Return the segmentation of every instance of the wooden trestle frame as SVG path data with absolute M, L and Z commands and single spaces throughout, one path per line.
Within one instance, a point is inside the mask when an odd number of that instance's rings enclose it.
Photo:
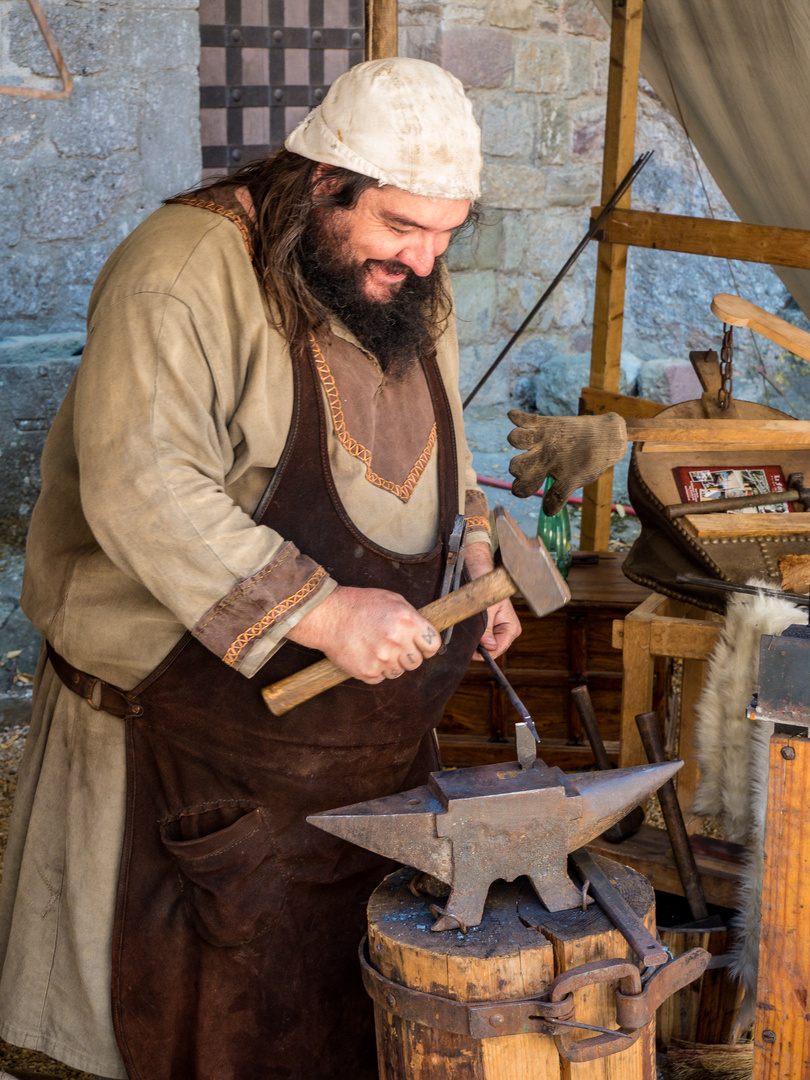
M 695 218 L 631 210 L 629 191 L 606 221 L 598 252 L 589 389 L 618 393 L 628 246 L 634 246 L 806 269 L 810 269 L 810 231 L 764 226 L 725 220 Z M 635 137 L 642 26 L 643 0 L 613 0 L 601 199 L 604 204 L 634 161 Z M 607 550 L 609 541 L 613 470 L 609 470 L 598 480 L 584 489 L 580 547 L 584 550 Z

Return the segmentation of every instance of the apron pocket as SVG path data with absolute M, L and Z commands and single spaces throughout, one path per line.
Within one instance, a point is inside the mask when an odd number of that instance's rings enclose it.
M 171 838 L 178 822 L 165 822 L 161 829 L 162 842 L 175 861 L 185 902 L 195 928 L 203 939 L 217 947 L 235 947 L 248 942 L 270 929 L 283 902 L 285 884 L 278 863 L 274 857 L 274 840 L 264 808 L 258 807 L 246 812 L 234 822 L 212 833 L 192 839 L 179 840 Z M 187 829 L 191 817 L 187 813 L 182 820 Z M 210 818 L 210 806 L 200 817 Z

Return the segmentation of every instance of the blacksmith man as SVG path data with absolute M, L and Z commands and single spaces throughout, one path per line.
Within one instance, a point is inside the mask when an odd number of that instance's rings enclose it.
M 306 825 L 305 815 L 421 784 L 436 763 L 432 731 L 479 642 L 498 656 L 520 631 L 508 601 L 457 628 L 447 651 L 416 609 L 438 595 L 454 515 L 468 518 L 467 568 L 474 578 L 491 568 L 486 500 L 477 487 L 461 419 L 452 299 L 441 257 L 479 195 L 480 135 L 460 82 L 432 64 L 395 58 L 362 64 L 343 75 L 272 159 L 249 165 L 228 180 L 169 201 L 117 248 L 103 269 L 91 298 L 85 355 L 45 446 L 42 493 L 31 523 L 23 609 L 46 638 L 0 898 L 0 1036 L 102 1077 L 148 1080 L 371 1080 L 376 1074 L 369 1005 L 360 985 L 356 954 L 367 896 L 388 867 L 380 858 Z M 270 716 L 259 689 L 324 654 L 356 678 L 277 719 Z

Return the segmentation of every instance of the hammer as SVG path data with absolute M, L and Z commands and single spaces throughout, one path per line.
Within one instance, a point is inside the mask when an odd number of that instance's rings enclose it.
M 420 614 L 439 632 L 485 610 L 489 607 L 520 592 L 535 615 L 541 617 L 561 607 L 570 600 L 570 590 L 538 537 L 527 538 L 510 514 L 502 506 L 495 509 L 497 533 L 503 565 L 420 609 Z M 264 700 L 273 715 L 283 715 L 295 706 L 351 677 L 326 657 L 317 663 L 262 690 Z
M 804 486 L 802 473 L 791 473 L 788 478 L 786 491 L 774 492 L 731 498 L 715 499 L 675 504 L 666 507 L 667 517 L 671 520 L 688 515 L 725 512 L 752 507 L 772 505 L 789 502 L 800 502 L 804 511 L 810 510 L 810 488 Z

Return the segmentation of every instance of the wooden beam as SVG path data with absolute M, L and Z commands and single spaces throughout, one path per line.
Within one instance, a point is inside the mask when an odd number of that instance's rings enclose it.
M 745 537 L 774 537 L 800 535 L 806 537 L 810 532 L 810 513 L 770 513 L 764 514 L 718 513 L 714 514 L 688 515 L 680 519 L 691 534 L 702 539 Z
M 645 451 L 654 449 L 656 444 L 679 445 L 702 452 L 707 450 L 724 451 L 730 444 L 747 445 L 749 450 L 755 448 L 758 456 L 769 449 L 810 449 L 810 421 L 789 420 L 695 419 L 664 418 L 658 416 L 647 419 L 627 419 L 628 441 L 645 442 Z
M 758 225 L 733 221 L 691 217 L 625 209 L 613 210 L 606 220 L 603 232 L 604 240 L 608 243 L 686 253 L 712 257 L 810 269 L 810 231 Z M 596 207 L 591 210 L 595 218 L 602 210 Z
M 754 1048 L 753 1080 L 778 1080 L 782 1078 L 806 1076 L 810 1057 L 810 1027 L 804 1002 L 810 980 L 810 910 L 807 904 L 807 884 L 810 873 L 810 817 L 808 810 L 807 790 L 810 783 L 810 744 L 805 738 L 773 736 L 770 741 L 768 795 L 764 856 Z
M 746 327 L 759 333 L 804 359 L 810 361 L 810 333 L 801 329 L 742 298 L 727 294 L 717 294 L 711 304 L 711 312 L 723 322 L 731 325 Z
M 366 35 L 365 54 L 367 60 L 376 60 L 398 55 L 398 0 L 365 0 Z
M 606 202 L 632 165 L 634 156 L 643 0 L 613 0 L 601 198 Z M 590 386 L 614 392 L 618 392 L 624 303 L 627 250 L 626 246 L 603 242 L 599 246 L 594 307 L 594 323 L 590 377 Z M 612 468 L 584 491 L 580 547 L 585 550 L 605 550 L 609 547 L 613 473 Z M 630 191 L 621 200 L 620 205 L 630 206 Z
M 610 412 L 615 412 L 627 419 L 632 418 L 640 419 L 653 417 L 669 406 L 647 399 L 634 397 L 591 387 L 583 387 L 581 391 L 580 404 L 580 414 L 598 415 Z

